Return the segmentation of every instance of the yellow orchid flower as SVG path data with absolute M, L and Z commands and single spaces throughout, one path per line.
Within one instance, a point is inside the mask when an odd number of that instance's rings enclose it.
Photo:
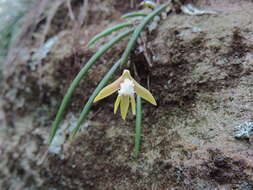
M 114 114 L 116 113 L 119 106 L 120 104 L 121 115 L 124 120 L 125 120 L 128 110 L 130 102 L 131 102 L 132 110 L 132 112 L 135 116 L 136 110 L 136 106 L 135 99 L 134 95 L 135 93 L 152 104 L 157 105 L 155 100 L 151 93 L 146 89 L 136 82 L 132 77 L 129 71 L 130 70 L 124 70 L 122 75 L 115 81 L 102 89 L 99 94 L 98 94 L 94 100 L 94 102 L 96 102 L 108 96 L 117 91 L 118 91 L 118 95 L 114 105 Z

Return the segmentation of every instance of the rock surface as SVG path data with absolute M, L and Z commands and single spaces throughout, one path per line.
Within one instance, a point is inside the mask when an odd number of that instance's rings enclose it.
M 32 51 L 42 49 L 30 40 L 28 48 L 23 50 L 23 54 L 18 54 L 16 60 L 7 68 L 2 106 L 4 111 L 0 113 L 1 130 L 0 143 L 0 189 L 111 189 L 148 189 L 183 189 L 202 190 L 229 189 L 248 190 L 253 189 L 253 148 L 251 142 L 234 138 L 234 127 L 248 121 L 252 121 L 253 115 L 253 22 L 253 2 L 245 0 L 207 0 L 194 2 L 201 8 L 219 11 L 218 15 L 191 16 L 180 13 L 169 14 L 166 20 L 161 21 L 159 28 L 147 36 L 146 50 L 151 60 L 152 67 L 150 67 L 143 53 L 133 52 L 131 56 L 131 64 L 127 68 L 138 73 L 138 81 L 149 88 L 159 102 L 157 108 L 145 103 L 143 105 L 142 148 L 139 158 L 133 157 L 134 135 L 134 117 L 129 115 L 126 121 L 122 121 L 119 115 L 113 115 L 113 107 L 114 97 L 108 98 L 94 106 L 88 122 L 75 140 L 62 145 L 62 150 L 57 154 L 48 153 L 47 140 L 54 115 L 62 97 L 68 86 L 85 61 L 97 50 L 98 46 L 108 39 L 102 40 L 92 49 L 85 48 L 86 42 L 110 23 L 120 23 L 118 16 L 130 10 L 129 6 L 124 6 L 117 0 L 103 1 L 97 0 L 89 5 L 90 10 L 85 24 L 78 35 L 73 35 L 75 24 L 66 18 L 65 29 L 60 26 L 56 27 L 60 16 L 68 13 L 65 4 L 57 13 L 46 39 L 57 38 L 44 58 L 34 58 Z M 74 124 L 82 106 L 102 77 L 117 58 L 121 55 L 126 43 L 122 41 L 106 54 L 89 73 L 76 92 L 61 127 L 65 129 Z M 72 4 L 75 15 L 79 13 L 80 1 L 76 1 Z M 92 11 L 99 12 L 101 19 L 88 19 Z M 40 29 L 35 34 L 42 34 Z

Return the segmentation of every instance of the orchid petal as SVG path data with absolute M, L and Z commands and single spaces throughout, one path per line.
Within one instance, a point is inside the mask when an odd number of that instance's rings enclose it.
M 129 71 L 130 70 L 125 69 L 123 72 L 122 76 L 122 80 L 126 79 L 127 78 L 131 80 L 133 80 L 133 79 Z
M 134 87 L 135 91 L 137 94 L 138 95 L 142 98 L 154 105 L 157 105 L 156 101 L 151 93 L 145 88 L 139 84 L 135 81 L 134 82 Z
M 109 85 L 108 85 L 102 89 L 98 95 L 96 96 L 93 102 L 96 102 L 110 95 L 118 90 L 119 90 L 121 81 L 122 81 L 122 77 L 119 78 L 115 81 Z
M 121 98 L 120 109 L 121 107 L 121 115 L 123 120 L 125 120 L 128 110 L 129 106 L 129 96 L 122 95 Z
M 135 97 L 134 96 L 130 96 L 131 104 L 133 116 L 134 115 L 136 114 L 136 108 Z
M 114 114 L 116 114 L 117 110 L 121 100 L 121 95 L 118 95 L 114 105 Z

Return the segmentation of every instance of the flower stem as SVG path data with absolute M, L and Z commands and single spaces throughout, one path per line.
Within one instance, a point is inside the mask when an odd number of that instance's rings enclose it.
M 138 157 L 140 151 L 141 137 L 141 124 L 142 116 L 142 112 L 141 97 L 139 96 L 137 96 L 137 106 L 136 117 L 135 134 L 135 140 L 134 153 L 135 157 Z
M 103 46 L 94 54 L 80 71 L 71 84 L 66 93 L 62 101 L 59 109 L 58 110 L 57 114 L 53 123 L 51 134 L 49 138 L 49 144 L 51 143 L 59 127 L 60 121 L 61 121 L 65 110 L 69 103 L 71 97 L 74 91 L 80 82 L 94 63 L 109 49 L 114 45 L 121 40 L 126 37 L 133 32 L 133 29 L 129 29 L 131 30 L 128 30 L 119 35 L 109 42 Z
M 92 95 L 90 97 L 88 101 L 85 105 L 79 117 L 76 128 L 74 130 L 71 136 L 71 138 L 73 138 L 79 130 L 82 123 L 85 119 L 89 113 L 92 104 L 94 99 L 100 91 L 105 85 L 109 80 L 119 66 L 125 64 L 127 61 L 130 53 L 135 44 L 136 41 L 144 28 L 152 19 L 169 5 L 169 3 L 165 3 L 167 4 L 162 5 L 153 11 L 147 16 L 143 19 L 143 20 L 134 30 L 134 32 L 131 38 L 128 43 L 126 48 L 120 60 L 115 63 L 114 65 L 105 76 L 96 88 Z M 99 57 L 100 57 L 113 45 L 118 42 L 119 40 L 128 35 L 133 32 L 133 28 L 132 30 L 129 30 L 118 36 L 113 40 L 109 43 L 111 43 L 111 46 L 108 44 L 104 45 L 107 47 L 99 49 L 99 53 L 101 50 L 101 54 L 96 53 L 91 59 L 93 58 L 93 60 L 89 60 L 89 61 L 85 66 L 78 74 L 70 86 L 63 100 L 54 122 L 53 127 L 49 141 L 51 143 L 59 127 L 59 124 L 62 118 L 64 112 L 69 102 L 69 100 L 72 95 L 74 90 L 77 86 L 83 77 L 89 69 L 96 61 Z M 116 41 L 116 38 L 120 39 Z M 112 41 L 116 42 L 112 44 Z M 121 38 L 119 37 L 122 36 Z

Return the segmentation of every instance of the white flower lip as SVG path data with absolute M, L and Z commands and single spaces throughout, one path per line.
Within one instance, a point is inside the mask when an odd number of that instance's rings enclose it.
M 135 81 L 132 77 L 129 71 L 130 70 L 124 70 L 122 75 L 116 80 L 112 83 L 103 88 L 95 98 L 92 102 L 96 102 L 114 93 L 114 92 L 118 92 L 118 95 L 116 100 L 114 104 L 114 113 L 117 113 L 117 110 L 120 106 L 120 110 L 123 121 L 124 119 L 125 121 L 129 107 L 130 103 L 131 104 L 133 116 L 134 115 L 136 114 L 136 110 L 135 93 L 140 97 L 145 100 L 154 105 L 157 105 L 156 101 L 151 93 L 146 89 Z
M 120 90 L 118 92 L 119 95 L 124 95 L 133 96 L 135 92 L 134 89 L 134 85 L 133 81 L 132 81 L 128 79 L 124 79 L 124 80 L 120 85 Z

